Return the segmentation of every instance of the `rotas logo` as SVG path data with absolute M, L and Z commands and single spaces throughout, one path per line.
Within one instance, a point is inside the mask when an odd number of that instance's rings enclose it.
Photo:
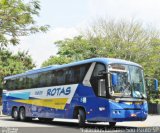
M 71 87 L 66 87 L 68 88 L 62 87 L 57 87 L 59 88 L 55 88 L 51 89 L 51 88 L 47 90 L 47 96 L 55 96 L 68 95 L 71 93 Z

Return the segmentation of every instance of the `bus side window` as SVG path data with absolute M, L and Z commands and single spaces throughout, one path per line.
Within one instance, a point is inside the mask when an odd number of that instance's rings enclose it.
M 80 68 L 80 82 L 82 82 L 91 64 L 90 63 L 88 64 L 82 65 Z
M 14 82 L 15 86 L 14 89 L 17 90 L 19 89 L 19 83 L 20 85 L 19 80 L 21 79 L 17 78 L 16 78 Z
M 12 79 L 10 83 L 10 87 L 12 91 L 13 90 L 15 89 L 15 79 Z
M 18 89 L 25 89 L 21 86 L 23 86 L 23 77 L 21 77 L 19 78 Z
M 39 74 L 34 74 L 30 77 L 32 82 L 31 83 L 31 88 L 37 88 L 38 82 L 37 81 Z
M 6 80 L 5 87 L 6 90 L 10 90 L 10 86 L 11 80 Z
M 28 75 L 27 78 L 27 89 L 31 89 L 33 85 L 33 80 L 32 76 L 34 75 Z
M 46 83 L 46 88 L 48 86 L 52 86 L 56 85 L 56 79 L 55 72 L 54 71 L 50 71 L 46 73 L 46 80 L 47 78 Z
M 22 77 L 20 85 L 20 89 L 26 89 L 26 77 Z
M 46 83 L 46 87 L 51 86 L 52 80 L 52 78 L 51 80 L 52 75 L 50 71 L 46 73 L 46 80 L 47 78 Z
M 73 71 L 70 69 L 68 69 L 68 71 L 67 69 L 65 73 L 66 77 L 66 84 L 72 84 L 73 82 L 72 81 L 72 77 L 73 73 L 72 75 Z
M 74 83 L 78 83 L 80 80 L 80 67 L 78 66 L 73 68 L 75 69 L 73 70 L 74 72 Z
M 39 76 L 39 87 L 45 87 L 46 86 L 47 76 L 46 78 L 47 74 L 45 73 L 40 73 Z
M 86 73 L 89 68 L 90 64 L 83 64 L 85 65 L 75 66 L 71 68 L 70 69 L 67 74 L 67 76 L 66 74 L 67 78 L 70 78 L 66 80 L 69 80 L 70 85 L 71 84 L 75 83 L 73 84 L 81 83 L 83 80 Z
M 64 85 L 65 83 L 65 74 L 63 69 L 61 70 L 59 70 L 56 72 L 57 82 L 58 85 Z
M 57 84 L 57 80 L 55 71 L 51 71 L 51 76 L 52 74 L 51 78 L 52 84 L 50 85 L 55 86 Z
M 91 84 L 95 93 L 95 95 L 99 96 L 98 95 L 98 83 L 99 79 L 98 75 L 100 71 L 104 71 L 105 69 L 105 65 L 100 63 L 97 63 L 92 74 L 90 81 Z

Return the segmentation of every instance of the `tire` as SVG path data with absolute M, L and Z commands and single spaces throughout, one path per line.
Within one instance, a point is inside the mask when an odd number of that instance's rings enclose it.
M 26 121 L 27 120 L 26 116 L 26 112 L 24 107 L 21 107 L 19 111 L 19 117 L 21 121 Z
M 17 107 L 14 107 L 12 110 L 12 118 L 17 121 L 18 119 L 19 121 L 19 113 Z
M 78 112 L 78 121 L 79 127 L 84 127 L 85 125 L 85 121 L 86 117 L 85 112 L 83 109 L 79 109 Z
M 109 122 L 109 126 L 111 127 L 115 127 L 116 123 L 117 122 Z

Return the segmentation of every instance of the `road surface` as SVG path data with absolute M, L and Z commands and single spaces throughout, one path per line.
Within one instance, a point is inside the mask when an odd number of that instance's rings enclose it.
M 75 120 L 55 119 L 54 121 L 50 122 L 41 122 L 36 119 L 33 120 L 29 122 L 25 122 L 15 121 L 10 117 L 4 116 L 0 116 L 0 133 L 33 133 L 51 133 L 49 132 L 56 133 L 80 133 L 101 132 L 99 133 L 104 132 L 160 132 L 160 115 L 149 115 L 147 120 L 143 122 L 123 122 L 117 123 L 116 127 L 114 128 L 110 128 L 107 123 L 88 124 L 83 128 L 79 128 L 76 120 Z

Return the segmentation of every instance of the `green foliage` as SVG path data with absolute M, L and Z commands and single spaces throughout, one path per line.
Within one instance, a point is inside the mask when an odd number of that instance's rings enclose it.
M 142 65 L 145 71 L 145 74 L 149 76 L 150 77 L 158 78 L 160 81 L 160 35 L 158 31 L 152 28 L 145 28 L 141 23 L 134 21 L 108 21 L 104 19 L 99 19 L 96 21 L 86 29 L 82 32 L 81 36 L 77 36 L 72 39 L 67 39 L 55 42 L 59 49 L 58 54 L 59 56 L 72 59 L 71 60 L 71 61 L 75 61 L 94 57 L 102 57 L 119 58 L 131 61 L 138 63 Z M 50 64 L 55 64 L 51 62 L 51 56 L 50 60 Z
M 89 44 L 88 40 L 82 38 L 82 36 L 76 36 L 78 37 L 74 37 L 73 39 L 66 39 L 62 41 L 58 41 L 54 43 L 59 47 L 59 52 L 57 53 L 63 57 L 66 56 L 64 57 L 72 58 L 72 60 L 81 60 L 88 57 L 89 56 L 91 56 L 93 51 L 92 50 L 92 49 Z
M 0 88 L 2 88 L 2 82 L 4 77 L 7 76 L 21 73 L 25 71 L 33 68 L 34 66 L 35 68 L 35 64 L 34 64 L 30 55 L 28 55 L 28 52 L 19 52 L 16 54 L 15 55 L 11 52 L 7 50 L 0 50 L 0 76 L 1 74 L 0 79 Z
M 149 103 L 158 103 L 156 104 L 160 103 L 160 88 L 158 88 L 158 92 L 156 89 L 155 91 L 154 78 L 146 78 L 146 85 L 147 99 Z
M 148 91 L 148 97 L 147 98 L 150 103 L 158 103 L 156 104 L 160 103 L 160 91 L 157 91 L 153 90 L 153 88 L 149 90 Z
M 71 58 L 58 56 L 51 56 L 47 61 L 43 62 L 42 67 L 45 67 L 46 66 L 59 64 L 59 65 L 68 63 L 72 61 Z
M 38 32 L 43 31 L 41 32 L 46 32 L 49 26 L 48 25 L 42 26 L 37 26 L 35 20 L 34 20 L 36 15 L 37 17 L 39 14 L 40 9 L 40 5 L 38 0 L 31 0 L 31 1 L 27 3 L 22 0 L 0 0 L 0 44 L 1 48 L 4 47 L 5 47 L 9 44 L 16 45 L 19 43 L 19 36 L 24 36 Z
M 62 40 L 55 42 L 58 47 L 58 57 L 51 57 L 43 63 L 43 66 L 54 64 L 61 64 L 84 59 L 95 57 L 102 57 L 119 58 L 135 62 L 141 64 L 145 70 L 145 74 L 149 77 L 156 78 L 160 81 L 160 33 L 152 28 L 150 29 L 142 27 L 144 26 L 138 22 L 133 21 L 129 22 L 125 21 L 107 21 L 103 19 L 98 20 L 85 30 L 83 31 L 82 35 L 74 37 L 73 39 L 68 39 Z M 149 102 L 154 103 L 160 103 L 160 89 L 158 92 L 153 89 L 154 87 L 152 82 L 147 90 L 147 97 Z

